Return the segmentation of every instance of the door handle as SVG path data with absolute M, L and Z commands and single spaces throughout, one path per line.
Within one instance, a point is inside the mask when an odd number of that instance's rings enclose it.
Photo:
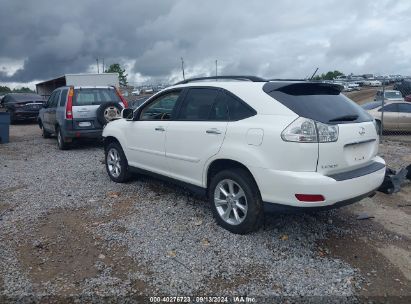
M 164 128 L 160 126 L 161 127 L 156 127 L 155 130 L 157 131 L 161 131 L 162 132 L 166 130 Z
M 206 133 L 209 134 L 221 134 L 221 133 L 218 129 L 212 128 L 214 129 L 210 129 L 206 130 Z

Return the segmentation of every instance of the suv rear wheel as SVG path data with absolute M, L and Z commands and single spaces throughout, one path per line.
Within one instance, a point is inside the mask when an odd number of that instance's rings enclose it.
M 127 181 L 129 177 L 127 160 L 123 151 L 119 143 L 115 142 L 109 144 L 105 150 L 105 163 L 107 172 L 111 180 L 118 183 L 122 183 Z
M 240 234 L 245 234 L 258 229 L 261 225 L 263 212 L 262 201 L 258 188 L 254 180 L 246 170 L 239 168 L 229 170 L 225 170 L 218 173 L 212 178 L 208 191 L 209 199 L 214 217 L 219 225 L 233 233 Z
M 69 145 L 66 141 L 65 143 L 64 137 L 60 128 L 61 127 L 57 127 L 56 134 L 57 132 L 57 140 L 58 148 L 61 150 L 65 150 L 69 148 Z

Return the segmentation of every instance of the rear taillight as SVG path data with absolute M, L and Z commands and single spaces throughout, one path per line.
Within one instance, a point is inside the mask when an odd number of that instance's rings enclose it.
M 338 140 L 338 125 L 332 125 L 326 124 L 302 117 L 300 117 L 292 122 L 281 134 L 282 139 L 285 141 L 307 143 L 319 143 L 334 142 Z
M 66 119 L 71 120 L 73 119 L 73 115 L 72 111 L 74 90 L 72 87 L 69 89 L 68 96 L 68 97 L 66 105 Z
M 124 106 L 124 108 L 128 108 L 128 103 L 125 98 L 124 98 L 120 92 L 117 88 L 116 89 L 115 87 L 116 93 L 121 100 Z

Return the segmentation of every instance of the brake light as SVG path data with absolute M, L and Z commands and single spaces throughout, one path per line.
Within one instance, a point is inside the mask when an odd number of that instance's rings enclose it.
M 334 142 L 338 140 L 338 136 L 339 132 L 338 125 L 334 125 L 326 124 L 316 121 L 302 117 L 299 117 L 288 126 L 281 134 L 282 139 L 285 141 L 307 143 L 305 142 L 314 143 L 321 143 Z
M 316 202 L 325 201 L 325 199 L 323 195 L 314 194 L 316 195 L 310 194 L 295 194 L 295 196 L 299 201 L 306 202 Z
M 115 87 L 116 93 L 121 100 L 124 106 L 124 108 L 128 108 L 128 103 L 124 97 L 122 95 L 119 90 Z
M 68 95 L 68 99 L 66 105 L 66 119 L 71 120 L 73 119 L 72 106 L 74 91 L 75 90 L 71 87 L 69 90 Z

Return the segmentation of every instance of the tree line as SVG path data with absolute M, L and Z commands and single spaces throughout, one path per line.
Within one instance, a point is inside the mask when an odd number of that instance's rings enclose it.
M 4 94 L 11 93 L 34 93 L 36 92 L 27 87 L 24 87 L 11 89 L 7 86 L 0 86 L 0 93 L 6 93 Z

